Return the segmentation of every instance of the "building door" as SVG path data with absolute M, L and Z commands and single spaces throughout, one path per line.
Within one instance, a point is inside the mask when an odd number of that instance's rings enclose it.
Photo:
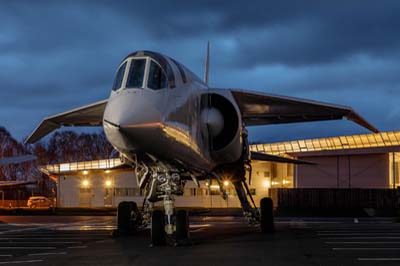
M 104 206 L 112 206 L 113 204 L 113 189 L 111 188 L 106 188 L 104 194 Z
M 81 188 L 80 191 L 79 202 L 79 206 L 82 207 L 90 207 L 92 204 L 92 190 L 89 188 Z

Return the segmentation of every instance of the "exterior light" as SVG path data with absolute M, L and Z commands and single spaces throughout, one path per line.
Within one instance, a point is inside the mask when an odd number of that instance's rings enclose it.
M 263 183 L 263 186 L 266 188 L 270 188 L 271 184 L 269 180 L 265 180 Z
M 272 181 L 271 185 L 272 184 L 273 185 L 278 185 L 280 183 L 276 181 Z
M 224 183 L 224 186 L 228 186 L 229 185 L 229 181 L 225 180 L 227 181 L 224 181 L 223 185 Z
M 213 189 L 220 189 L 220 186 L 218 185 L 210 185 L 210 188 Z
M 209 186 L 209 183 L 207 182 L 204 184 L 207 186 Z
M 111 180 L 106 180 L 105 183 L 106 188 L 107 187 L 111 187 L 112 183 Z
M 86 188 L 89 186 L 89 181 L 86 179 L 85 178 L 82 182 L 82 186 Z
M 110 173 L 110 170 L 105 170 L 105 173 L 108 173 L 106 174 Z
M 83 175 L 87 175 L 89 172 L 86 170 L 84 170 L 83 173 Z
M 285 185 L 290 183 L 291 182 L 287 180 L 283 180 L 282 183 Z

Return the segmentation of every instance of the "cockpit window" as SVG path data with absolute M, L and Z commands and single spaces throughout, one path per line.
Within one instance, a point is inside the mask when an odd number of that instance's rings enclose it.
M 126 88 L 142 88 L 143 84 L 144 74 L 146 62 L 146 59 L 135 59 L 131 61 L 131 64 L 127 80 Z
M 159 65 L 152 61 L 151 61 L 147 86 L 148 88 L 156 90 L 162 89 L 167 87 L 167 81 L 166 76 L 163 71 Z
M 126 61 L 118 70 L 116 75 L 112 89 L 114 91 L 120 88 L 121 88 L 125 71 L 127 62 L 126 64 Z

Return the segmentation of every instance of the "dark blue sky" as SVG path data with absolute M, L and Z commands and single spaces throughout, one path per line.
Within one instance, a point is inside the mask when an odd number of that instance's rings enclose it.
M 156 50 L 178 60 L 202 77 L 206 42 L 210 39 L 212 48 L 210 83 L 211 87 L 230 87 L 254 90 L 318 100 L 351 106 L 381 130 L 398 130 L 400 119 L 400 1 L 214 1 L 148 1 L 136 1 L 0 1 L 0 124 L 6 127 L 20 141 L 31 132 L 44 117 L 108 97 L 116 66 L 129 53 L 136 50 Z M 251 130 L 251 139 L 267 141 L 363 133 L 367 131 L 347 121 L 257 127 Z

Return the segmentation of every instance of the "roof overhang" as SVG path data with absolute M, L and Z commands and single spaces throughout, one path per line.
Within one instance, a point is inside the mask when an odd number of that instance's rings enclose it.
M 400 146 L 389 146 L 385 147 L 374 147 L 364 148 L 348 149 L 326 150 L 318 151 L 300 152 L 286 153 L 289 155 L 298 158 L 303 157 L 324 156 L 332 156 L 353 155 L 357 155 L 376 154 L 380 154 L 392 152 L 400 152 Z

